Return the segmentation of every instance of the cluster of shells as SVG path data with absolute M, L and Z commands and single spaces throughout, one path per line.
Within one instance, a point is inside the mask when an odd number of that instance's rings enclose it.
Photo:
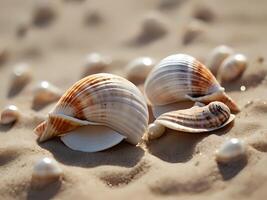
M 110 58 L 96 53 L 87 55 L 82 76 L 86 76 L 78 81 L 64 93 L 57 87 L 46 81 L 39 82 L 33 89 L 33 103 L 46 104 L 57 101 L 56 105 L 48 114 L 46 120 L 40 123 L 34 130 L 38 138 L 38 142 L 45 142 L 56 137 L 60 138 L 65 145 L 74 150 L 86 152 L 98 152 L 112 147 L 124 140 L 135 145 L 158 138 L 164 134 L 166 128 L 171 129 L 178 133 L 183 132 L 195 134 L 212 131 L 222 128 L 232 122 L 235 117 L 234 113 L 239 112 L 239 107 L 231 97 L 226 94 L 225 90 L 206 66 L 190 55 L 178 54 L 168 56 L 156 64 L 155 60 L 149 57 L 140 57 L 133 60 L 125 67 L 125 78 L 109 73 L 98 73 L 108 68 L 112 62 Z M 61 179 L 63 172 L 55 160 L 48 158 L 42 158 L 34 167 L 32 180 L 34 185 L 38 187 L 53 181 Z M 216 151 L 215 155 L 217 162 L 222 163 L 229 162 L 246 154 L 246 145 L 243 141 L 236 138 L 229 139 Z M 28 84 L 32 79 L 32 75 L 29 65 L 23 64 L 15 67 L 11 81 L 12 86 Z M 15 105 L 9 105 L 1 112 L 1 124 L 12 124 L 20 118 L 21 113 Z M 155 119 L 153 123 L 149 124 L 149 105 L 152 109 L 152 113 Z M 144 84 L 144 94 L 138 89 L 137 84 Z M 182 102 L 189 102 L 191 106 L 181 109 Z

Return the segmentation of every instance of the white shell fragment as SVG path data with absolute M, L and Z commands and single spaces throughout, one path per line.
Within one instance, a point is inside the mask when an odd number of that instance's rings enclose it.
M 20 63 L 15 66 L 11 75 L 11 83 L 10 90 L 20 90 L 24 88 L 32 79 L 32 72 L 30 66 L 26 63 Z
M 100 151 L 111 147 L 118 143 L 124 138 L 130 143 L 136 145 L 141 141 L 142 137 L 146 130 L 148 125 L 148 110 L 146 102 L 142 94 L 135 85 L 120 76 L 104 73 L 99 73 L 84 78 L 76 83 L 62 96 L 53 110 L 49 114 L 47 120 L 40 124 L 35 129 L 35 133 L 39 136 L 37 141 L 43 142 L 54 137 L 61 136 L 66 145 L 76 150 L 91 152 Z
M 126 67 L 126 78 L 132 82 L 136 84 L 139 84 L 144 83 L 145 80 L 151 70 L 154 66 L 155 64 L 155 60 L 149 57 L 138 57 L 130 62 Z
M 216 151 L 216 160 L 219 162 L 225 163 L 239 158 L 245 155 L 246 151 L 246 147 L 247 147 L 244 141 L 237 138 L 231 138 L 223 143 L 220 148 Z
M 43 105 L 48 104 L 55 101 L 59 100 L 63 93 L 61 90 L 47 81 L 42 81 L 34 88 L 33 95 L 33 104 L 36 105 Z
M 44 157 L 36 162 L 33 169 L 32 178 L 33 185 L 39 187 L 44 186 L 50 183 L 58 180 L 62 177 L 63 173 L 62 169 L 59 166 L 57 162 L 53 159 L 48 157 Z
M 247 67 L 247 57 L 242 54 L 236 54 L 231 56 L 230 56 L 223 61 L 219 69 L 218 75 L 218 79 L 222 81 L 223 82 L 228 82 L 233 81 L 239 78 L 243 73 Z
M 86 56 L 83 66 L 84 69 L 83 70 L 82 77 L 85 77 L 94 74 L 103 72 L 111 65 L 112 61 L 112 60 L 109 56 L 105 56 L 98 53 L 91 53 Z
M 199 133 L 213 131 L 221 128 L 225 126 L 234 120 L 235 116 L 230 113 L 230 109 L 224 104 L 221 102 L 216 101 L 210 103 L 206 106 L 202 106 L 196 105 L 189 109 L 180 110 L 168 112 L 163 114 L 156 119 L 155 123 L 161 124 L 161 125 L 174 130 L 191 133 Z
M 1 119 L 0 123 L 5 125 L 10 124 L 16 121 L 17 121 L 20 116 L 20 113 L 18 109 L 15 105 L 10 105 L 3 109 L 3 111 L 1 113 Z
M 222 63 L 226 58 L 234 53 L 234 50 L 231 48 L 225 45 L 222 45 L 217 47 L 212 50 L 207 58 L 206 62 L 206 66 L 210 69 L 212 73 L 216 76 L 219 69 Z
M 107 127 L 98 125 L 86 125 L 88 126 L 83 126 L 60 137 L 62 138 L 60 138 L 64 143 L 65 145 L 74 150 L 85 152 L 96 152 L 105 150 L 114 146 L 121 142 L 125 137 L 119 134 L 115 131 Z
M 158 123 L 153 123 L 149 124 L 149 125 L 147 129 L 146 135 L 144 136 L 145 138 L 143 139 L 148 140 L 152 140 L 160 137 L 164 134 L 165 130 L 165 127 Z

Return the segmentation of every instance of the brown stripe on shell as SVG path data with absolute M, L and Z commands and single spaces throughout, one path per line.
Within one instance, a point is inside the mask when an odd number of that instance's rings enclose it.
M 230 111 L 228 107 L 224 104 L 220 102 L 213 102 L 208 105 L 203 107 L 193 107 L 189 109 L 183 110 L 173 111 L 166 113 L 162 114 L 157 120 L 171 122 L 188 128 L 197 129 L 205 128 L 206 129 L 213 129 L 217 127 L 219 128 L 221 126 L 225 123 L 227 122 L 230 117 Z

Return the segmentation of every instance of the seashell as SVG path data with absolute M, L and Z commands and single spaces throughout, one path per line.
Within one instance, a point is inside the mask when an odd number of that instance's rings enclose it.
M 215 76 L 216 76 L 220 66 L 221 66 L 222 63 L 226 58 L 234 53 L 233 49 L 227 46 L 223 45 L 217 47 L 212 50 L 207 58 L 206 63 L 206 65 Z
M 56 15 L 56 9 L 55 4 L 53 1 L 45 0 L 38 0 L 36 2 L 33 14 L 33 23 L 36 25 L 46 25 L 52 21 L 55 17 Z
M 244 141 L 237 138 L 231 138 L 223 143 L 220 148 L 216 151 L 215 156 L 216 154 L 216 159 L 218 162 L 225 163 L 229 162 L 242 157 L 245 156 L 247 147 Z
M 112 60 L 110 57 L 101 55 L 102 54 L 95 53 L 91 53 L 93 54 L 88 54 L 85 59 L 84 65 L 84 69 L 82 77 L 85 77 L 96 73 L 100 73 L 104 71 L 111 65 L 112 61 Z
M 96 25 L 100 24 L 103 20 L 103 19 L 102 15 L 98 9 L 92 9 L 92 8 L 88 10 L 87 11 L 84 16 L 84 23 L 87 25 Z
M 136 84 L 140 84 L 144 83 L 145 80 L 151 70 L 154 66 L 155 64 L 155 60 L 149 57 L 138 57 L 130 62 L 126 67 L 125 72 L 126 70 L 126 78 L 132 82 Z
M 46 81 L 42 81 L 34 88 L 33 95 L 33 104 L 37 106 L 38 105 L 45 105 L 53 102 L 59 100 L 63 93 L 60 89 L 50 83 Z
M 57 162 L 53 159 L 47 157 L 41 158 L 43 159 L 38 160 L 34 166 L 32 174 L 32 182 L 35 187 L 41 187 L 46 185 L 52 182 L 60 180 L 63 174 L 63 172 L 61 168 L 59 166 Z
M 20 113 L 17 107 L 18 106 L 12 105 L 8 105 L 10 106 L 5 107 L 2 112 L 1 115 L 1 124 L 5 124 L 4 125 L 13 123 L 18 120 L 19 116 L 20 118 Z
M 238 107 L 232 99 L 224 92 L 224 88 L 220 86 L 216 79 L 208 69 L 201 63 L 194 58 L 188 55 L 184 54 L 178 54 L 169 56 L 162 60 L 159 64 L 154 67 L 149 75 L 146 80 L 145 85 L 145 94 L 148 100 L 153 107 L 162 106 L 167 106 L 173 103 L 178 103 L 190 100 L 194 102 L 200 102 L 206 104 L 213 101 L 220 101 L 226 104 L 232 111 L 236 112 L 240 111 Z
M 184 34 L 182 40 L 183 44 L 186 45 L 190 43 L 203 33 L 204 33 L 205 27 L 205 26 L 201 21 L 195 20 L 193 21 L 192 21 L 188 24 L 187 25 L 185 28 Z
M 133 144 L 137 144 L 141 139 L 148 125 L 148 110 L 145 99 L 142 94 L 135 85 L 120 76 L 104 73 L 100 73 L 89 76 L 75 83 L 61 98 L 53 110 L 49 114 L 47 120 L 36 127 L 35 132 L 38 136 L 38 140 L 40 143 L 56 136 L 62 136 L 61 139 L 66 145 L 75 150 L 90 152 L 100 151 L 111 147 L 119 143 L 124 139 Z
M 234 120 L 235 116 L 230 113 L 230 109 L 222 102 L 214 101 L 216 102 L 212 102 L 205 106 L 199 106 L 197 105 L 189 109 L 168 112 L 163 114 L 156 119 L 155 123 L 157 123 L 171 129 L 191 133 L 196 133 L 213 131 L 221 128 L 225 126 Z
M 148 126 L 146 134 L 145 134 L 143 139 L 146 140 L 152 140 L 160 137 L 164 134 L 165 130 L 165 126 L 162 125 L 158 123 L 150 123 L 152 124 L 148 124 L 150 125 Z
M 229 82 L 239 78 L 243 73 L 247 67 L 247 58 L 242 54 L 236 54 L 226 58 L 222 63 L 219 69 L 218 74 L 218 79 L 222 81 L 223 82 Z
M 11 80 L 10 93 L 17 93 L 21 91 L 32 79 L 32 72 L 29 65 L 26 63 L 19 63 L 21 64 L 17 64 L 14 68 L 11 76 Z

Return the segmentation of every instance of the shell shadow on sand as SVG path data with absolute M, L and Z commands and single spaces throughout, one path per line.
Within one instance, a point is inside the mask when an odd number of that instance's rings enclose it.
M 27 200 L 35 200 L 33 199 L 46 200 L 51 199 L 57 194 L 61 187 L 61 181 L 57 181 L 55 182 L 54 182 L 41 189 L 39 189 L 31 187 L 28 190 L 27 196 Z
M 54 156 L 56 160 L 64 164 L 69 165 L 83 167 L 87 168 L 100 166 L 103 165 L 110 165 L 128 167 L 132 167 L 136 165 L 140 161 L 144 154 L 144 151 L 140 148 L 130 144 L 126 142 L 122 142 L 114 147 L 100 152 L 92 153 L 88 153 L 77 151 L 72 150 L 66 146 L 58 139 L 54 139 L 43 143 L 38 144 L 42 147 L 46 149 L 51 152 Z
M 231 122 L 230 124 L 223 128 L 218 130 L 207 133 L 186 133 L 170 130 L 168 129 L 164 135 L 160 138 L 149 142 L 147 146 L 148 149 L 150 153 L 158 158 L 167 162 L 173 163 L 177 163 L 181 162 L 183 163 L 188 161 L 192 158 L 195 153 L 195 148 L 198 143 L 206 137 L 212 134 L 221 135 L 228 133 L 232 128 L 234 122 Z
M 222 176 L 223 179 L 225 180 L 229 180 L 236 176 L 247 164 L 247 158 L 245 157 L 243 157 L 239 159 L 228 163 L 223 164 L 223 163 L 217 163 L 219 171 Z

